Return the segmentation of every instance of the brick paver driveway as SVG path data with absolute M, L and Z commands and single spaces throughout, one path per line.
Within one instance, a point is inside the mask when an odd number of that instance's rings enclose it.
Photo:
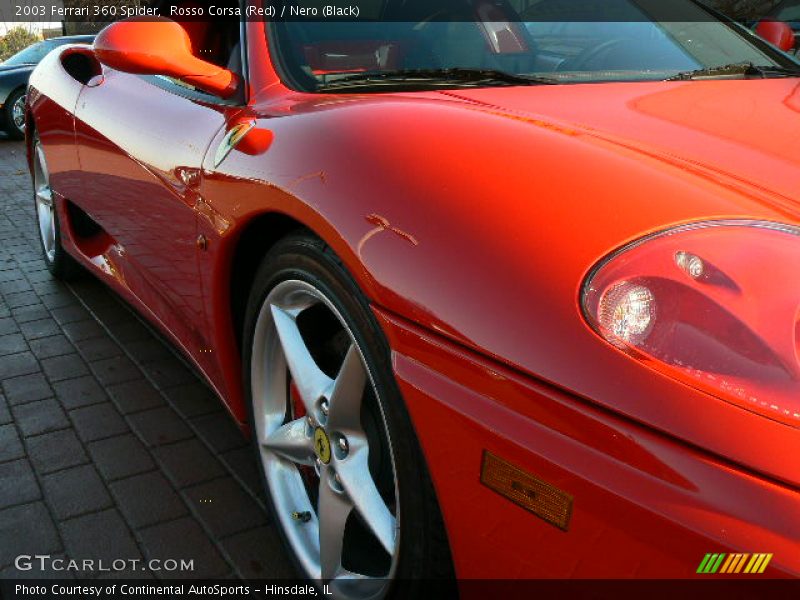
M 102 559 L 106 566 L 119 559 L 175 559 L 194 560 L 194 572 L 181 574 L 147 569 L 122 572 L 125 577 L 287 577 L 293 575 L 259 494 L 256 466 L 248 444 L 213 394 L 115 296 L 90 276 L 67 286 L 51 279 L 41 260 L 23 144 L 0 139 L 0 577 L 40 577 L 55 574 L 37 569 L 19 572 L 14 565 L 17 555 L 49 555 L 74 559 Z M 120 576 L 109 572 L 72 574 L 77 577 Z

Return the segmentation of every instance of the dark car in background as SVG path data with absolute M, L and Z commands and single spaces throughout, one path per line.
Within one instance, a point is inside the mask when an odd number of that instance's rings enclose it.
M 94 35 L 77 35 L 53 38 L 36 43 L 24 49 L 0 64 L 0 126 L 12 139 L 22 139 L 24 135 L 24 109 L 26 88 L 30 75 L 35 67 L 50 51 L 59 46 L 72 43 L 82 43 L 91 44 L 94 39 Z

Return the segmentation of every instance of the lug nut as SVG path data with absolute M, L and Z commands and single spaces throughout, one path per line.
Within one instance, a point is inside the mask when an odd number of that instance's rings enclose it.
M 327 400 L 323 399 L 320 404 L 320 409 L 322 413 L 324 416 L 328 416 L 329 410 L 329 404 Z
M 343 436 L 339 436 L 337 442 L 338 449 L 340 453 L 343 457 L 347 455 L 349 451 L 349 445 L 346 438 Z

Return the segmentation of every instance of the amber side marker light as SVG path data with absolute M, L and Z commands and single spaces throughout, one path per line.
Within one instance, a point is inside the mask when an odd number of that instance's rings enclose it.
M 494 491 L 549 523 L 565 531 L 568 529 L 572 514 L 573 496 L 509 463 L 488 451 L 484 451 L 481 470 L 481 483 Z

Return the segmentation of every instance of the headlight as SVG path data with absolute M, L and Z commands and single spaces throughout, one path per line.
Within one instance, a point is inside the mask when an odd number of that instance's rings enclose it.
M 606 341 L 655 370 L 749 410 L 796 427 L 800 426 L 800 228 L 771 222 L 741 221 L 717 221 L 682 226 L 633 242 L 602 261 L 588 276 L 582 291 L 582 307 L 589 324 Z

